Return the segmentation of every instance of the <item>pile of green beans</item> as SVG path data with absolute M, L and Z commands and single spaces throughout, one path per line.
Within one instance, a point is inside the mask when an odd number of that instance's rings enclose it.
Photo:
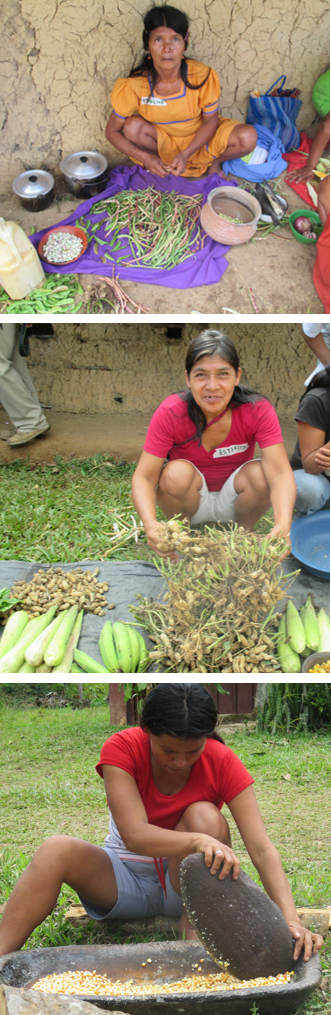
M 167 269 L 175 267 L 200 249 L 202 237 L 199 222 L 202 200 L 202 195 L 187 196 L 171 192 L 163 192 L 151 187 L 145 190 L 133 191 L 125 190 L 108 199 L 104 199 L 95 203 L 90 211 L 94 214 L 102 213 L 106 217 L 101 220 L 105 227 L 105 236 L 111 235 L 111 247 L 114 251 L 122 246 L 121 241 L 129 244 L 132 257 L 128 254 L 117 255 L 116 260 L 126 266 L 137 266 Z
M 83 299 L 76 301 L 77 296 L 84 297 L 84 291 L 76 276 L 56 273 L 46 275 L 42 286 L 33 290 L 24 298 L 20 300 L 11 300 L 6 291 L 0 287 L 0 314 L 15 314 L 19 313 L 32 314 L 44 314 L 77 313 L 83 304 Z

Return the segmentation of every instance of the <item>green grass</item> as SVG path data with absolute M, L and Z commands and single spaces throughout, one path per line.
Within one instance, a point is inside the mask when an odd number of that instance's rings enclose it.
M 107 455 L 97 455 L 93 458 L 74 459 L 67 463 L 57 456 L 52 464 L 24 463 L 17 459 L 8 465 L 1 466 L 1 484 L 2 494 L 0 510 L 1 543 L 0 560 L 24 560 L 50 564 L 56 561 L 68 563 L 84 559 L 95 560 L 101 559 L 110 546 L 109 539 L 114 533 L 113 524 L 118 522 L 118 513 L 131 525 L 131 514 L 139 521 L 133 508 L 131 496 L 131 481 L 136 463 L 116 462 Z M 117 559 L 152 559 L 152 552 L 147 545 L 146 535 L 142 531 L 137 544 L 133 538 L 121 546 L 116 545 L 111 555 Z M 256 526 L 256 532 L 266 532 L 270 530 L 272 520 L 269 512 Z M 162 512 L 157 509 L 157 516 L 160 521 L 163 517 Z
M 116 728 L 110 725 L 108 705 L 104 704 L 106 685 L 97 685 L 97 703 L 85 710 L 36 708 L 34 703 L 35 687 L 1 684 L 0 689 L 0 731 L 2 750 L 0 758 L 1 866 L 1 903 L 5 902 L 17 879 L 38 846 L 46 837 L 55 833 L 74 834 L 102 846 L 107 829 L 107 812 L 103 784 L 94 770 L 102 743 Z M 295 734 L 271 738 L 264 734 L 243 732 L 228 734 L 225 739 L 255 777 L 255 789 L 263 817 L 272 840 L 279 850 L 297 905 L 321 908 L 331 904 L 331 874 L 329 861 L 331 849 L 331 733 Z M 29 937 L 28 948 L 54 945 L 166 940 L 166 934 L 152 932 L 146 925 L 140 933 L 130 934 L 120 924 L 100 926 L 91 921 L 75 928 L 64 919 L 70 901 L 78 901 L 73 891 L 64 887 L 52 915 Z M 297 1015 L 331 1014 L 330 988 L 322 993 L 319 989 Z M 250 861 L 231 817 L 226 811 L 231 827 L 234 848 L 247 872 L 258 882 L 258 875 Z M 322 964 L 325 981 L 331 968 L 331 935 L 322 952 Z M 93 694 L 93 685 L 86 685 L 85 696 Z M 43 685 L 45 690 L 53 689 L 54 685 Z M 291 781 L 284 780 L 285 773 L 291 776 Z

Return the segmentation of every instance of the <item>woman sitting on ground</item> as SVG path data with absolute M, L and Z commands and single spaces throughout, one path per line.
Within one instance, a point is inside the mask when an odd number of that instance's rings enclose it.
M 221 164 L 224 160 L 243 156 L 251 152 L 258 142 L 255 127 L 218 115 L 218 104 L 221 91 L 217 73 L 211 68 L 184 55 L 188 45 L 188 20 L 185 14 L 173 6 L 154 6 L 144 17 L 143 42 L 145 53 L 141 63 L 132 69 L 128 77 L 119 79 L 114 86 L 111 98 L 113 110 L 106 128 L 106 137 L 115 148 L 158 176 L 163 177 L 169 172 L 175 175 L 200 176 L 207 171 L 221 173 Z
M 104 780 L 110 814 L 109 832 L 104 849 L 78 838 L 64 835 L 52 836 L 39 848 L 18 882 L 7 904 L 0 926 L 0 956 L 20 949 L 34 928 L 44 920 L 55 905 L 63 882 L 77 892 L 89 915 L 96 920 L 129 919 L 161 914 L 179 918 L 179 938 L 194 939 L 196 935 L 183 908 L 180 891 L 179 872 L 181 860 L 192 853 L 202 853 L 212 875 L 218 874 L 221 880 L 228 876 L 232 867 L 234 880 L 239 876 L 240 864 L 232 849 L 228 823 L 221 812 L 224 802 L 228 805 L 253 863 L 270 898 L 279 906 L 295 940 L 293 958 L 297 960 L 303 947 L 305 962 L 322 947 L 323 938 L 301 926 L 290 888 L 277 851 L 267 835 L 252 786 L 254 780 L 240 760 L 215 733 L 217 710 L 212 697 L 203 685 L 187 683 L 157 684 L 146 698 L 139 728 L 126 729 L 112 735 L 103 746 L 97 770 Z
M 309 514 L 330 506 L 330 364 L 326 368 L 315 374 L 302 397 L 295 418 L 297 422 L 298 438 L 290 463 L 292 467 L 297 489 L 295 509 L 299 514 Z
M 240 384 L 241 371 L 237 351 L 231 340 L 219 331 L 206 330 L 192 341 L 186 356 L 186 391 L 168 396 L 157 409 L 148 428 L 144 449 L 133 477 L 132 494 L 135 507 L 144 525 L 150 547 L 158 552 L 158 544 L 162 539 L 162 523 L 156 521 L 156 506 L 157 502 L 167 518 L 177 515 L 188 519 L 192 525 L 214 521 L 227 522 L 234 520 L 249 530 L 271 505 L 274 513 L 274 523 L 269 537 L 283 535 L 288 542 L 296 493 L 295 481 L 284 446 L 278 417 L 269 400 L 258 393 Z M 261 459 L 253 460 L 256 440 L 261 452 Z

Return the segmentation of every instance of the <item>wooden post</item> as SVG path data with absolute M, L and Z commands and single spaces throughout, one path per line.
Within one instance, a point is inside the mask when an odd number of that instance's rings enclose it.
M 120 688 L 119 684 L 110 683 L 109 688 L 110 724 L 112 725 L 126 725 L 127 722 L 126 705 L 124 701 L 124 691 L 123 684 Z

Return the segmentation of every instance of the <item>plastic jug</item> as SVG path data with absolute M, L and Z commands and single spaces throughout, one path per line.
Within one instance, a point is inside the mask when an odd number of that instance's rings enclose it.
M 22 299 L 43 282 L 44 272 L 36 250 L 22 228 L 14 222 L 0 218 L 0 283 L 10 297 L 15 300 Z

